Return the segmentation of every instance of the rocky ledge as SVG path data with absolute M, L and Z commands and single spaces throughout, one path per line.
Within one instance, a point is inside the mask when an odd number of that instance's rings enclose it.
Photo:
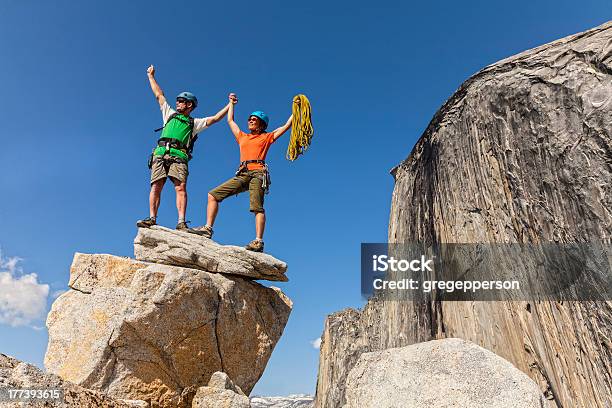
M 136 260 L 186 267 L 210 272 L 243 276 L 248 278 L 275 281 L 289 281 L 285 275 L 288 265 L 268 254 L 249 251 L 242 247 L 223 245 L 197 235 L 178 231 L 154 225 L 152 228 L 140 228 L 134 242 L 134 252 Z

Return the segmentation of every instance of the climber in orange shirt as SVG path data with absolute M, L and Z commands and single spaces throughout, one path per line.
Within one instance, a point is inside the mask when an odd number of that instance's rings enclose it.
M 263 111 L 252 112 L 248 120 L 248 134 L 241 131 L 239 127 L 234 121 L 234 106 L 238 101 L 232 94 L 229 98 L 231 102 L 227 118 L 229 126 L 239 145 L 240 151 L 240 165 L 234 177 L 228 180 L 209 192 L 208 196 L 207 217 L 206 225 L 193 228 L 195 232 L 207 238 L 211 238 L 213 234 L 213 227 L 218 210 L 219 203 L 228 197 L 248 190 L 250 198 L 250 211 L 255 214 L 256 238 L 247 245 L 246 249 L 257 252 L 263 252 L 264 247 L 263 236 L 265 225 L 264 195 L 268 190 L 270 183 L 268 168 L 265 162 L 266 155 L 271 145 L 291 127 L 292 117 L 291 115 L 285 124 L 269 133 L 265 132 L 269 123 L 269 118 Z

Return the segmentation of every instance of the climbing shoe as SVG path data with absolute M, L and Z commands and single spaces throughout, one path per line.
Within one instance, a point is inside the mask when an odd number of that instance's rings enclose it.
M 176 226 L 176 230 L 187 232 L 191 232 L 189 227 L 188 227 L 187 223 L 183 221 L 184 222 L 179 222 Z
M 263 240 L 260 240 L 256 239 L 252 241 L 245 247 L 248 250 L 256 252 L 263 252 L 264 247 L 264 243 Z
M 145 218 L 145 219 L 137 221 L 137 227 L 142 228 L 148 228 L 154 225 L 156 225 L 156 220 L 150 217 Z
M 206 225 L 198 227 L 195 227 L 190 230 L 190 232 L 200 235 L 206 238 L 212 238 L 213 233 L 213 229 L 210 227 Z

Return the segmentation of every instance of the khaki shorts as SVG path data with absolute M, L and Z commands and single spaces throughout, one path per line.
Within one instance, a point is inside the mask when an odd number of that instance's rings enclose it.
M 256 213 L 264 213 L 265 211 L 263 207 L 264 201 L 264 191 L 262 187 L 263 177 L 264 177 L 263 170 L 249 170 L 238 175 L 228 180 L 209 192 L 219 203 L 229 196 L 249 190 L 250 211 Z
M 154 156 L 151 169 L 151 184 L 159 180 L 170 177 L 180 182 L 186 182 L 188 175 L 188 168 L 187 164 L 179 159 L 174 158 L 173 156 L 166 155 L 164 156 Z

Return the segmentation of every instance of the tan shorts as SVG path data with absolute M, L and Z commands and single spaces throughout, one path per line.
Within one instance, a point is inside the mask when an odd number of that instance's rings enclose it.
M 166 154 L 165 156 L 154 156 L 151 169 L 151 184 L 159 180 L 170 177 L 180 182 L 186 182 L 188 175 L 188 165 L 182 161 Z
M 256 213 L 264 213 L 265 211 L 263 207 L 264 201 L 264 191 L 262 187 L 263 177 L 263 170 L 249 170 L 238 175 L 228 180 L 209 192 L 219 203 L 229 196 L 249 190 L 250 211 Z

